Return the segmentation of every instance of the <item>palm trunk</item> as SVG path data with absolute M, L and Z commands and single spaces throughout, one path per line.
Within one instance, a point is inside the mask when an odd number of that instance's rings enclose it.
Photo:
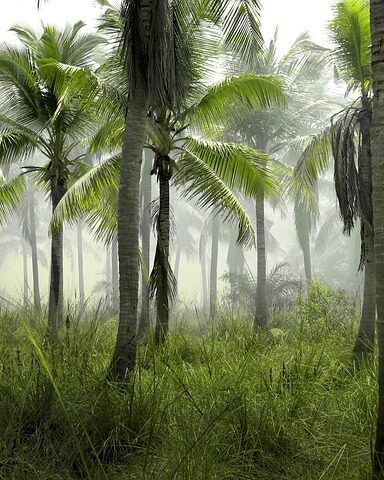
M 21 239 L 22 246 L 23 268 L 23 303 L 25 310 L 28 306 L 29 304 L 29 295 L 28 274 L 28 257 L 26 241 L 23 239 Z
M 33 286 L 34 304 L 35 308 L 39 311 L 41 310 L 40 287 L 39 286 L 39 273 L 38 254 L 37 245 L 36 224 L 33 186 L 31 186 L 29 198 L 29 209 L 30 231 L 30 241 L 32 261 Z
M 311 260 L 310 239 L 309 231 L 305 232 L 305 239 L 302 246 L 303 255 L 304 263 L 305 275 L 307 284 L 310 284 L 312 280 L 312 273 Z
M 142 189 L 143 211 L 141 223 L 141 240 L 142 254 L 144 267 L 146 271 L 142 271 L 141 280 L 141 290 L 142 294 L 141 309 L 141 313 L 139 325 L 139 338 L 141 338 L 150 327 L 150 304 L 148 278 L 148 273 L 150 269 L 150 246 L 151 224 L 150 204 L 152 195 L 151 182 L 151 177 L 150 173 L 153 159 L 151 155 L 146 150 L 145 154 L 142 181 Z
M 181 258 L 181 248 L 179 245 L 176 252 L 175 264 L 174 269 L 174 274 L 176 282 L 177 283 L 178 283 L 179 277 L 180 264 Z
M 145 137 L 145 130 L 147 111 L 147 96 L 142 81 L 138 79 L 132 96 L 128 101 L 122 157 L 120 172 L 120 180 L 118 206 L 118 242 L 120 307 L 119 312 L 119 323 L 117 337 L 111 367 L 112 373 L 117 377 L 123 379 L 132 372 L 135 364 L 136 352 L 136 333 L 138 302 L 139 270 L 139 261 L 138 257 L 139 243 L 139 194 L 142 154 Z M 139 2 L 143 4 L 148 2 Z
M 265 223 L 264 200 L 264 195 L 256 200 L 256 231 L 257 239 L 256 243 L 257 253 L 257 277 L 256 300 L 256 308 L 253 327 L 255 332 L 260 328 L 266 326 L 268 318 L 268 313 L 266 293 L 266 258 L 265 235 Z
M 375 447 L 374 448 L 373 469 L 374 475 L 378 478 L 383 478 L 384 466 L 384 218 L 383 214 L 384 208 L 384 138 L 383 133 L 384 127 L 384 0 L 371 0 L 370 5 L 371 18 L 372 50 L 373 102 L 371 133 L 372 163 L 372 179 L 373 187 L 372 191 L 373 207 L 374 241 L 374 253 L 376 272 L 377 329 L 379 354 L 378 391 L 379 396 Z
M 77 225 L 77 239 L 78 261 L 78 270 L 79 288 L 79 292 L 80 304 L 83 305 L 85 299 L 84 282 L 84 271 L 83 248 L 83 233 L 82 224 L 80 221 Z
M 169 325 L 169 291 L 170 287 L 169 282 L 169 244 L 170 222 L 170 192 L 169 188 L 170 172 L 170 161 L 169 157 L 160 157 L 159 179 L 160 191 L 160 199 L 158 225 L 158 235 L 155 260 L 155 266 L 157 279 L 156 282 L 156 303 L 157 317 L 155 335 L 155 340 L 157 344 L 163 343 L 168 333 Z
M 355 344 L 353 353 L 356 360 L 368 357 L 373 352 L 375 328 L 376 304 L 374 250 L 374 242 L 372 226 L 372 173 L 371 164 L 372 160 L 370 140 L 370 135 L 371 111 L 369 101 L 365 93 L 363 91 L 362 100 L 362 110 L 359 119 L 361 135 L 361 148 L 359 154 L 359 194 L 362 213 L 361 225 L 364 236 L 364 240 L 362 248 L 364 249 L 363 255 L 365 268 L 363 304 L 358 335 Z
M 63 229 L 61 228 L 52 234 L 51 245 L 51 270 L 49 295 L 48 318 L 48 329 L 50 334 L 54 334 L 63 324 Z M 53 214 L 59 202 L 65 193 L 65 187 L 53 187 L 51 192 L 52 204 L 52 212 Z
M 118 253 L 118 243 L 116 238 L 112 240 L 111 257 L 111 262 L 112 272 L 111 270 L 112 278 L 112 308 L 114 313 L 117 313 L 119 310 L 119 276 Z
M 206 250 L 206 245 L 205 241 L 200 242 L 200 250 L 201 250 L 199 254 L 200 258 L 201 269 L 202 285 L 202 306 L 204 314 L 206 314 L 208 310 L 209 298 L 208 288 L 207 273 L 206 263 L 207 259 Z
M 106 269 L 106 274 L 105 279 L 107 287 L 107 294 L 106 303 L 109 309 L 110 308 L 112 307 L 112 300 L 110 288 L 112 284 L 111 265 L 111 258 L 112 260 L 111 253 L 111 249 L 109 245 L 106 250 L 106 257 L 105 261 L 106 261 L 105 265 Z
M 355 342 L 353 353 L 354 358 L 359 361 L 360 360 L 366 358 L 373 352 L 374 342 L 376 309 L 375 272 L 373 236 L 373 232 L 367 232 L 365 240 L 366 252 L 365 262 L 364 293 L 363 302 L 358 335 Z
M 215 318 L 217 314 L 217 288 L 218 266 L 218 258 L 219 236 L 219 224 L 218 217 L 214 216 L 212 220 L 212 229 L 211 252 L 210 280 L 210 315 L 211 319 Z

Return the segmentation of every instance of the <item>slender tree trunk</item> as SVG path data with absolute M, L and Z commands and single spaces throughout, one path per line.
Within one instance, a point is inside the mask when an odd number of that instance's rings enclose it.
M 108 293 L 106 301 L 108 308 L 112 308 L 112 289 L 111 291 L 112 285 L 111 264 L 112 256 L 111 252 L 111 248 L 108 244 L 108 246 L 106 250 L 106 257 L 105 261 L 107 262 L 105 263 L 106 269 L 106 276 L 105 278 L 107 287 L 107 291 Z
M 375 277 L 375 272 L 373 236 L 372 231 L 366 232 L 366 236 L 365 240 L 366 250 L 364 280 L 364 293 L 362 309 L 358 335 L 354 346 L 353 355 L 356 360 L 360 360 L 369 356 L 369 354 L 373 352 L 375 328 L 376 302 Z
M 209 300 L 208 286 L 207 275 L 207 270 L 206 266 L 207 262 L 206 245 L 205 241 L 201 241 L 200 244 L 200 255 L 199 253 L 200 259 L 201 268 L 202 286 L 202 306 L 204 314 L 206 314 L 208 310 Z
M 310 284 L 312 280 L 312 272 L 311 259 L 310 240 L 310 236 L 309 231 L 305 233 L 305 237 L 306 235 L 305 241 L 302 246 L 304 265 L 306 280 L 307 284 Z
M 119 323 L 116 343 L 111 366 L 112 373 L 118 378 L 123 379 L 134 369 L 136 354 L 136 330 L 138 305 L 139 263 L 138 255 L 139 245 L 139 192 L 143 146 L 145 139 L 145 130 L 147 111 L 147 96 L 142 82 L 138 79 L 132 97 L 128 102 L 120 175 L 120 181 L 118 205 L 118 238 L 120 306 L 119 313 Z
M 170 217 L 170 195 L 169 182 L 171 177 L 170 170 L 171 166 L 169 157 L 159 157 L 159 175 L 160 197 L 158 224 L 158 234 L 155 259 L 155 265 L 157 281 L 156 282 L 156 304 L 157 318 L 155 333 L 155 340 L 157 344 L 163 343 L 168 333 L 169 327 L 169 299 L 170 287 L 169 282 L 170 278 L 169 251 Z
M 257 239 L 256 243 L 257 253 L 257 279 L 256 302 L 256 308 L 253 327 L 255 332 L 261 327 L 265 327 L 268 319 L 268 311 L 266 293 L 267 295 L 266 286 L 266 258 L 265 235 L 265 223 L 264 200 L 264 195 L 256 200 L 256 231 Z
M 236 296 L 235 283 L 233 276 L 238 276 L 243 274 L 244 270 L 244 257 L 243 250 L 242 246 L 237 244 L 237 234 L 235 230 L 232 230 L 230 236 L 230 240 L 228 248 L 227 261 L 230 278 L 230 286 L 232 302 L 232 310 L 237 306 L 234 300 Z
M 23 304 L 25 309 L 28 308 L 29 302 L 29 294 L 28 273 L 28 257 L 27 246 L 26 242 L 22 237 L 21 242 L 22 246 L 23 268 Z
M 49 333 L 54 335 L 58 329 L 63 325 L 63 230 L 61 227 L 58 231 L 52 234 L 51 245 L 51 271 L 49 297 L 48 316 L 48 327 Z M 53 214 L 59 202 L 65 193 L 65 188 L 61 186 L 52 187 L 51 195 L 52 201 L 52 212 Z
M 40 288 L 39 285 L 39 275 L 38 254 L 37 245 L 36 224 L 34 198 L 34 192 L 32 184 L 30 187 L 29 203 L 28 207 L 29 207 L 30 233 L 30 241 L 32 261 L 33 284 L 34 306 L 39 312 L 41 309 Z
M 83 305 L 85 300 L 84 281 L 84 271 L 83 248 L 83 231 L 82 224 L 80 221 L 77 225 L 77 242 L 78 258 L 79 292 L 80 304 Z
M 178 283 L 179 271 L 180 267 L 181 255 L 181 246 L 178 246 L 177 248 L 175 262 L 174 271 L 174 275 L 177 283 Z
M 384 0 L 371 0 L 370 5 L 371 18 L 372 50 L 373 102 L 371 133 L 372 163 L 373 203 L 374 243 L 374 252 L 376 272 L 377 327 L 379 356 L 378 391 L 379 397 L 376 436 L 373 464 L 373 473 L 378 478 L 384 478 L 384 353 L 384 218 L 383 214 L 384 208 L 384 81 Z
M 112 308 L 114 313 L 117 313 L 119 310 L 119 276 L 118 253 L 118 242 L 115 237 L 112 241 L 111 255 L 112 277 Z
M 141 313 L 139 325 L 139 338 L 141 338 L 150 327 L 150 304 L 148 278 L 150 267 L 150 246 L 151 224 L 151 218 L 150 205 L 152 198 L 152 185 L 150 172 L 152 168 L 153 157 L 149 152 L 145 151 L 142 181 L 142 208 L 143 210 L 141 224 L 141 240 L 142 254 L 144 267 L 146 271 L 142 271 L 141 280 L 141 290 L 142 294 L 141 305 Z
M 362 109 L 359 118 L 361 137 L 361 148 L 359 152 L 359 195 L 362 214 L 361 222 L 361 226 L 364 237 L 363 247 L 364 249 L 363 255 L 365 272 L 364 281 L 364 293 L 362 310 L 358 335 L 355 344 L 353 353 L 356 360 L 368 357 L 373 351 L 375 330 L 376 302 L 375 268 L 374 259 L 374 247 L 372 211 L 372 170 L 371 165 L 372 161 L 371 146 L 371 109 L 367 96 L 363 91 L 362 100 Z
M 217 293 L 218 261 L 219 235 L 219 221 L 217 216 L 212 217 L 212 226 L 211 249 L 211 255 L 210 278 L 210 315 L 211 319 L 215 318 L 217 314 L 217 299 L 218 291 Z

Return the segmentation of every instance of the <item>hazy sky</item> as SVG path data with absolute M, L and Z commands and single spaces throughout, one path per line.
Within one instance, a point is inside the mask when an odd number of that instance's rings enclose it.
M 331 15 L 331 7 L 335 0 L 264 0 L 262 21 L 263 29 L 266 40 L 270 39 L 277 25 L 279 26 L 280 38 L 280 50 L 284 51 L 287 46 L 303 31 L 310 31 L 314 40 L 322 44 L 326 43 L 326 23 Z M 40 18 L 49 23 L 53 23 L 61 25 L 81 19 L 89 23 L 94 22 L 98 15 L 98 8 L 93 0 L 50 0 L 49 4 L 42 6 L 39 13 L 36 8 L 36 0 L 14 0 L 3 2 L 0 20 L 0 40 L 9 40 L 10 34 L 6 32 L 12 24 L 19 23 L 30 25 L 37 25 Z

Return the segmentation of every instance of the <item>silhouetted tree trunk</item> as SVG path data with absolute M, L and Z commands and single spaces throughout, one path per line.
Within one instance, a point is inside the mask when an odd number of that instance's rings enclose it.
M 34 304 L 35 308 L 39 311 L 41 310 L 41 304 L 39 282 L 39 270 L 38 257 L 37 240 L 36 229 L 35 206 L 35 200 L 33 187 L 34 186 L 30 185 L 30 193 L 28 201 L 29 216 L 30 226 L 30 241 L 32 261 L 33 285 Z
M 362 310 L 358 335 L 355 344 L 353 354 L 356 359 L 366 358 L 373 352 L 375 329 L 376 305 L 376 290 L 375 275 L 374 252 L 374 244 L 372 218 L 372 170 L 371 165 L 372 161 L 371 146 L 371 109 L 369 100 L 366 94 L 363 92 L 362 101 L 362 109 L 359 116 L 359 120 L 361 136 L 361 149 L 359 153 L 359 189 L 360 207 L 362 212 L 361 225 L 364 238 L 364 268 L 365 272 L 364 281 L 364 293 Z
M 384 218 L 383 214 L 384 208 L 384 81 L 384 4 L 383 0 L 370 0 L 372 47 L 373 104 L 371 132 L 372 164 L 372 178 L 373 188 L 372 193 L 373 204 L 374 250 L 376 273 L 377 328 L 379 355 L 378 390 L 379 396 L 375 446 L 374 447 L 373 469 L 374 475 L 378 478 L 384 478 L 384 353 Z
M 142 208 L 141 231 L 141 243 L 143 263 L 146 271 L 142 271 L 141 280 L 141 290 L 142 294 L 141 305 L 141 313 L 139 325 L 139 338 L 141 338 L 150 327 L 150 304 L 148 278 L 150 267 L 150 246 L 151 224 L 151 217 L 150 206 L 152 198 L 152 185 L 150 172 L 152 168 L 153 156 L 150 152 L 145 151 L 144 160 L 142 180 Z
M 80 304 L 83 304 L 85 299 L 84 282 L 84 271 L 83 248 L 83 233 L 82 224 L 80 221 L 77 225 L 77 237 L 78 269 L 79 291 Z
M 169 256 L 170 214 L 170 191 L 169 184 L 171 176 L 171 162 L 169 156 L 159 156 L 157 160 L 157 167 L 160 191 L 159 203 L 159 210 L 156 252 L 154 266 L 156 278 L 156 320 L 155 339 L 157 344 L 163 343 L 168 333 L 169 325 L 169 293 L 170 289 L 169 280 L 170 273 Z
M 217 314 L 217 287 L 218 265 L 218 258 L 219 236 L 219 221 L 216 215 L 212 218 L 211 253 L 210 280 L 210 315 L 211 319 L 215 318 Z

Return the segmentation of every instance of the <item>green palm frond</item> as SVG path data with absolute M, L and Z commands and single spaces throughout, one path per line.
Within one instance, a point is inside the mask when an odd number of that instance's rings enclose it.
M 55 210 L 52 220 L 50 229 L 54 231 L 58 229 L 67 221 L 72 224 L 85 217 L 88 224 L 92 224 L 96 220 L 98 226 L 94 227 L 98 237 L 102 236 L 102 225 L 110 225 L 106 218 L 101 220 L 96 218 L 105 211 L 104 217 L 111 216 L 111 222 L 116 228 L 116 209 L 111 208 L 116 206 L 116 199 L 111 204 L 111 199 L 117 197 L 119 176 L 119 168 L 120 156 L 117 155 L 93 168 L 79 179 L 68 191 L 61 200 Z
M 261 50 L 263 43 L 262 35 L 260 29 L 260 2 L 257 0 L 203 0 L 202 5 L 205 13 L 210 20 L 221 27 L 224 45 L 235 53 L 249 64 L 253 63 L 258 52 Z
M 1 172 L 0 177 L 0 225 L 4 223 L 19 207 L 21 203 L 25 189 L 25 178 L 20 175 L 16 177 L 12 180 L 7 182 L 5 178 Z
M 350 89 L 356 88 L 366 91 L 369 87 L 371 79 L 371 55 L 370 51 L 371 47 L 369 4 L 368 0 L 342 0 L 335 5 L 334 10 L 334 19 L 328 24 L 332 39 L 336 45 L 332 55 L 334 59 L 339 76 L 348 84 Z
M 254 231 L 251 222 L 240 201 L 232 191 L 206 163 L 198 157 L 192 154 L 185 153 L 178 160 L 178 168 L 176 173 L 173 178 L 175 183 L 181 191 L 181 195 L 190 200 L 194 200 L 200 208 L 209 209 L 216 213 L 220 214 L 224 221 L 233 222 L 238 223 L 239 232 L 238 241 L 242 243 L 251 244 L 254 242 Z
M 273 197 L 278 195 L 278 190 L 273 172 L 269 166 L 268 162 L 269 158 L 266 154 L 246 146 L 232 143 L 219 142 L 198 140 L 194 138 L 188 138 L 183 146 L 183 150 L 204 162 L 229 188 L 241 191 L 244 195 L 255 198 L 261 195 Z
M 32 156 L 37 146 L 36 137 L 32 135 L 27 135 L 25 132 L 16 130 L 12 131 L 0 128 L 0 163 L 10 163 L 27 160 Z
M 306 206 L 306 209 L 314 212 L 318 211 L 317 192 L 317 185 L 320 178 L 328 168 L 332 160 L 332 137 L 330 127 L 322 132 L 314 136 L 302 153 L 298 161 L 288 186 L 288 191 L 291 198 Z
M 284 91 L 282 80 L 278 77 L 257 75 L 241 75 L 243 76 L 230 77 L 209 88 L 207 92 L 199 102 L 191 109 L 190 116 L 192 122 L 204 129 L 210 129 L 214 126 L 227 126 L 227 127 L 243 120 L 245 115 L 253 112 L 258 109 L 265 109 L 279 107 L 286 105 L 286 95 Z

